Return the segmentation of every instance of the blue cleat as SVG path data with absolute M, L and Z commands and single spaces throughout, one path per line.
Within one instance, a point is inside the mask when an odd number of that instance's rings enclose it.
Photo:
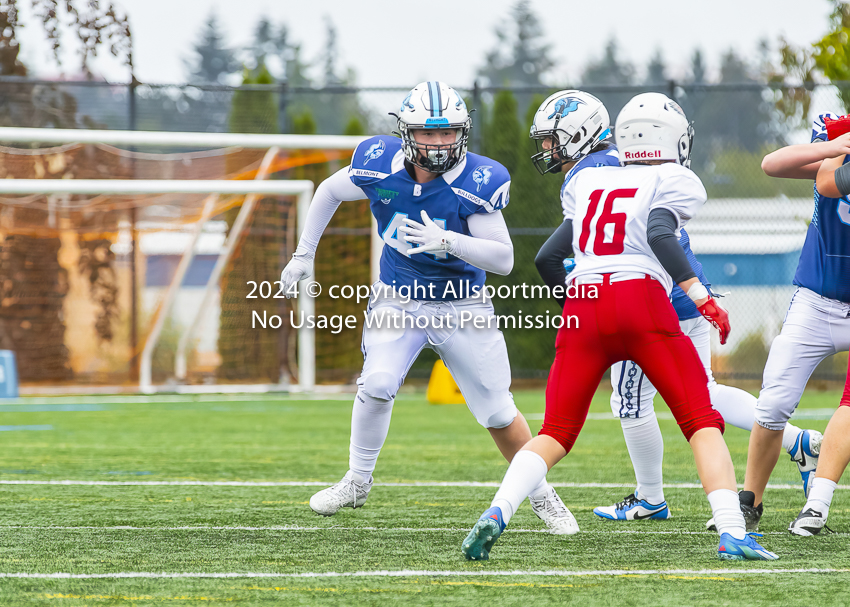
M 501 509 L 497 507 L 491 507 L 483 513 L 462 544 L 462 551 L 468 560 L 488 560 L 491 549 L 500 536 L 506 526 L 503 520 Z
M 725 560 L 778 560 L 779 556 L 765 549 L 756 542 L 752 534 L 747 534 L 743 540 L 737 540 L 727 533 L 723 533 L 720 538 L 718 553 L 719 558 Z
M 788 452 L 792 459 L 797 465 L 802 478 L 804 493 L 807 498 L 809 490 L 814 479 L 818 461 L 823 436 L 820 432 L 812 430 L 804 430 L 799 433 L 792 449 Z
M 656 504 L 651 504 L 645 500 L 639 499 L 636 493 L 627 496 L 623 501 L 611 506 L 601 507 L 594 508 L 593 513 L 602 518 L 612 520 L 622 520 L 667 519 L 672 518 L 668 507 L 666 501 Z

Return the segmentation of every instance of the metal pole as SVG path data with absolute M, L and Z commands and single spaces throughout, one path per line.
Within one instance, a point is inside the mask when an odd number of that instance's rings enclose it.
M 130 372 L 130 380 L 134 382 L 139 380 L 138 355 L 138 290 L 137 255 L 136 207 L 131 207 L 130 215 L 131 250 L 130 254 L 131 270 L 131 320 L 130 343 L 131 349 Z M 128 88 L 129 98 L 129 130 L 137 130 L 137 115 L 136 92 L 137 82 L 134 76 Z M 136 178 L 136 167 L 135 158 L 132 158 L 132 178 Z
M 298 331 L 298 386 L 301 391 L 312 392 L 315 387 L 315 329 L 305 324 Z M 306 318 L 315 316 L 315 299 L 307 291 L 306 286 L 312 280 L 308 279 L 300 282 L 298 296 L 299 312 Z M 312 190 L 304 192 L 298 196 L 297 207 L 297 229 L 299 240 L 303 231 L 312 197 Z
M 472 129 L 473 148 L 472 152 L 480 154 L 482 150 L 482 146 L 481 137 L 484 124 L 483 123 L 484 113 L 481 105 L 482 101 L 481 96 L 481 88 L 478 80 L 475 80 L 473 87 L 473 97 L 472 101 L 473 109 L 478 113 L 479 123 L 476 127 Z
M 277 147 L 284 149 L 321 150 L 327 149 L 352 150 L 369 137 L 363 136 L 272 134 L 140 131 L 67 129 L 10 127 L 0 127 L 0 142 L 17 142 L 55 144 L 70 143 L 97 143 L 119 146 L 196 147 L 218 148 L 235 147 L 262 149 Z
M 225 243 L 223 252 L 219 257 L 208 280 L 201 303 L 195 311 L 194 317 L 180 337 L 175 358 L 175 374 L 178 379 L 185 379 L 187 371 L 186 366 L 186 351 L 190 337 L 197 328 L 201 318 L 201 314 L 208 304 L 219 283 L 220 277 L 247 225 L 256 203 L 256 194 L 250 194 L 244 201 Z M 266 154 L 258 170 L 255 180 L 264 180 L 268 174 L 274 159 L 280 151 L 278 148 L 271 148 Z M 203 217 L 201 222 L 205 222 L 208 217 Z
M 149 394 L 154 392 L 152 381 L 152 356 L 159 339 L 163 327 L 172 307 L 194 255 L 194 248 L 204 223 L 211 213 L 217 196 L 213 194 L 206 199 L 201 222 L 200 220 L 195 228 L 186 251 L 181 259 L 163 300 L 156 313 L 151 331 L 145 343 L 141 358 L 139 386 L 142 393 Z

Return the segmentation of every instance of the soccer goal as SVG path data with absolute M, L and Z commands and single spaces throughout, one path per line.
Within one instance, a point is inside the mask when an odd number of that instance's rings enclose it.
M 345 313 L 352 303 L 301 294 L 297 301 L 284 299 L 276 280 L 295 248 L 316 182 L 346 163 L 361 137 L 235 134 L 0 128 L 0 225 L 0 348 L 16 352 L 23 392 L 173 391 L 180 392 L 315 390 L 318 383 L 348 384 L 359 362 L 359 336 L 352 332 L 329 340 L 308 326 L 292 327 L 293 314 Z M 337 284 L 369 284 L 375 234 L 366 202 L 349 205 L 334 221 L 316 263 L 316 280 L 332 276 Z

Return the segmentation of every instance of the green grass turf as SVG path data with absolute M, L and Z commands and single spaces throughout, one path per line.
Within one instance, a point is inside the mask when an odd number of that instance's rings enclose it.
M 306 503 L 318 487 L 0 485 L 0 572 L 79 573 L 140 572 L 260 572 L 281 574 L 405 570 L 476 572 L 563 570 L 687 570 L 668 575 L 570 576 L 452 576 L 183 579 L 0 579 L 0 605 L 334 604 L 381 605 L 394 600 L 411 604 L 580 605 L 850 605 L 850 573 L 746 574 L 751 569 L 850 569 L 850 500 L 839 490 L 830 513 L 831 536 L 798 539 L 783 532 L 803 503 L 802 490 L 772 489 L 767 492 L 763 543 L 783 557 L 774 563 L 727 563 L 716 559 L 716 535 L 702 532 L 710 510 L 701 489 L 667 488 L 673 520 L 615 524 L 592 516 L 591 508 L 622 499 L 628 488 L 559 488 L 559 492 L 576 516 L 583 533 L 566 539 L 547 535 L 526 503 L 520 510 L 487 563 L 467 563 L 459 552 L 460 541 L 496 492 L 492 487 L 374 487 L 366 507 L 327 518 L 315 516 Z M 127 398 L 27 399 L 0 407 L 1 426 L 52 426 L 51 430 L 0 431 L 0 480 L 175 481 L 336 481 L 346 470 L 351 399 L 305 400 L 283 397 L 163 397 L 140 403 Z M 508 465 L 464 406 L 428 406 L 420 396 L 402 396 L 396 403 L 390 435 L 376 471 L 377 482 L 436 481 L 500 481 Z M 551 482 L 635 482 L 617 420 L 589 420 L 573 452 L 548 475 Z M 672 420 L 663 419 L 666 483 L 694 483 L 697 479 L 689 448 Z M 801 405 L 801 426 L 823 430 L 827 421 L 814 410 L 835 408 L 840 394 L 807 392 Z M 541 392 L 518 392 L 515 399 L 536 432 L 544 404 Z M 748 434 L 731 427 L 725 435 L 742 481 Z M 783 455 L 771 482 L 800 484 L 796 467 Z M 600 391 L 591 412 L 608 413 L 607 393 Z M 695 572 L 730 568 L 734 573 Z

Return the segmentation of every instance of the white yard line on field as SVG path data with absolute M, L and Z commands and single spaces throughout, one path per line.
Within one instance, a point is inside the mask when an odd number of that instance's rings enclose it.
M 189 486 L 222 487 L 326 487 L 337 481 L 138 481 L 61 480 L 27 480 L 9 479 L 0 481 L 0 485 L 43 485 L 76 486 Z M 385 483 L 375 482 L 373 486 L 380 487 L 484 487 L 497 488 L 501 484 L 496 482 L 455 481 L 414 481 L 410 482 Z M 569 488 L 633 488 L 635 483 L 588 483 L 552 482 L 551 486 Z M 703 489 L 700 483 L 666 483 L 662 486 L 666 489 Z M 800 490 L 800 484 L 768 484 L 767 488 L 782 490 Z M 850 489 L 850 485 L 839 485 L 837 489 Z
M 138 578 L 169 579 L 178 578 L 359 578 L 377 577 L 390 578 L 425 577 L 518 577 L 523 576 L 538 577 L 637 576 L 698 575 L 712 576 L 720 574 L 759 575 L 786 575 L 790 573 L 809 574 L 850 573 L 850 569 L 822 568 L 770 568 L 750 569 L 742 568 L 708 569 L 672 569 L 622 570 L 518 570 L 506 571 L 464 570 L 449 571 L 443 570 L 385 570 L 346 572 L 312 572 L 290 573 L 252 572 L 130 572 L 96 573 L 38 573 L 28 572 L 0 573 L 0 578 L 47 579 L 115 579 Z

